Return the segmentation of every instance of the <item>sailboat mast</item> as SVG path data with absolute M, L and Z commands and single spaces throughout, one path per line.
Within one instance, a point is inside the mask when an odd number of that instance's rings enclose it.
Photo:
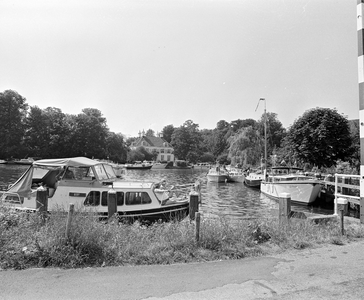
M 263 101 L 264 101 L 264 140 L 265 156 L 265 170 L 267 167 L 267 124 L 266 107 L 266 102 L 265 98 L 260 98 L 259 101 Z M 258 101 L 258 106 L 259 104 L 259 102 Z

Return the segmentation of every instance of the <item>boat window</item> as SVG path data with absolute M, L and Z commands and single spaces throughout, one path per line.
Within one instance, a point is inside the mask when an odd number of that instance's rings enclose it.
M 126 195 L 125 201 L 126 205 L 133 205 L 148 204 L 152 202 L 152 201 L 148 193 L 144 192 L 127 192 Z
M 87 196 L 84 202 L 84 205 L 87 206 L 96 206 L 100 205 L 100 191 L 91 191 Z
M 122 206 L 124 203 L 124 192 L 116 192 L 117 206 Z M 108 192 L 105 191 L 103 192 L 102 193 L 101 205 L 103 206 L 107 206 L 108 204 L 107 200 L 107 196 Z
M 23 204 L 24 202 L 24 197 L 20 197 L 19 195 L 15 194 L 10 194 L 6 195 L 6 196 L 4 200 L 4 202 L 7 202 L 17 204 Z
M 104 166 L 106 173 L 109 178 L 115 178 L 116 176 L 116 175 L 112 166 L 111 165 L 107 165 L 105 164 Z
M 101 180 L 108 179 L 108 176 L 102 164 L 101 164 L 94 166 L 98 179 Z

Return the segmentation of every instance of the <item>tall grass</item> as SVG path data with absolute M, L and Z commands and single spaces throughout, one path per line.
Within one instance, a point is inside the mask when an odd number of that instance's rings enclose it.
M 233 221 L 221 218 L 215 219 L 202 219 L 199 243 L 195 239 L 195 225 L 187 219 L 181 222 L 156 223 L 146 226 L 139 223 L 129 224 L 120 223 L 115 220 L 107 223 L 98 221 L 95 215 L 86 215 L 76 211 L 72 221 L 70 235 L 66 238 L 66 230 L 67 214 L 61 211 L 53 213 L 46 221 L 36 213 L 32 214 L 17 212 L 0 205 L 0 268 L 5 269 L 11 268 L 18 269 L 33 267 L 50 267 L 73 268 L 93 266 L 143 265 L 148 264 L 167 264 L 226 259 L 238 259 L 246 257 L 265 255 L 289 249 L 299 249 L 316 246 L 327 243 L 342 244 L 350 240 L 364 237 L 364 230 L 361 226 L 353 224 L 346 226 L 346 234 L 342 237 L 339 223 L 335 221 L 317 225 L 303 220 L 292 220 L 287 226 L 280 226 L 277 219 L 269 219 Z

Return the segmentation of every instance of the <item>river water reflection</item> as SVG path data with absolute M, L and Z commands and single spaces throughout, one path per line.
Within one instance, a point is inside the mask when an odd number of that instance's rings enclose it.
M 273 210 L 278 210 L 278 202 L 263 195 L 258 190 L 247 187 L 242 183 L 219 183 L 207 182 L 206 174 L 208 170 L 190 169 L 171 170 L 169 169 L 160 169 L 156 170 L 128 170 L 125 180 L 148 180 L 158 181 L 166 178 L 167 183 L 172 185 L 193 183 L 198 179 L 201 183 L 202 204 L 200 210 L 204 216 L 233 218 L 234 219 L 264 217 L 270 216 Z M 15 182 L 28 167 L 20 165 L 0 165 L 0 188 Z M 292 206 L 294 210 L 315 212 L 327 214 L 332 213 L 332 209 L 320 208 L 321 207 Z

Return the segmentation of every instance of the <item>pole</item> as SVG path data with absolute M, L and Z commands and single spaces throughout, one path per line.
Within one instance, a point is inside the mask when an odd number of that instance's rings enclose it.
M 364 3 L 362 3 L 362 0 L 357 0 L 357 12 L 355 16 L 357 21 L 358 53 L 358 73 L 359 95 L 359 113 L 360 135 L 360 155 L 361 159 L 360 168 L 360 223 L 364 223 L 364 129 L 364 67 Z

